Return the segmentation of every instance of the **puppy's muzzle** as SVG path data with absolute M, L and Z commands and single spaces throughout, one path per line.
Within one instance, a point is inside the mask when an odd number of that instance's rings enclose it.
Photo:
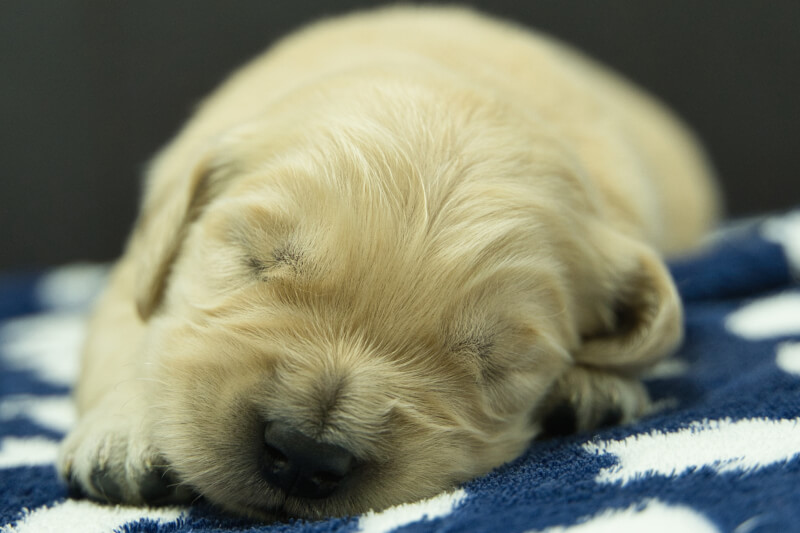
M 315 440 L 294 429 L 287 423 L 273 421 L 267 423 L 264 433 L 264 448 L 262 474 L 269 484 L 290 496 L 313 499 L 321 499 L 332 495 L 352 471 L 356 462 L 352 454 L 344 448 Z

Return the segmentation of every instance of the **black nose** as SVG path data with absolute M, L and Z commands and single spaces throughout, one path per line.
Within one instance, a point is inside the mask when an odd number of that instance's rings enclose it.
M 332 494 L 353 468 L 355 461 L 351 453 L 341 447 L 327 443 L 320 442 L 303 434 L 284 423 L 274 421 L 267 424 L 264 434 L 265 449 L 263 463 L 263 475 L 270 484 L 293 496 L 316 499 L 325 498 Z

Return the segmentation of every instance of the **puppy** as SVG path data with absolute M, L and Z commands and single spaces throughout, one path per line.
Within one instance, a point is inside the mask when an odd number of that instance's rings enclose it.
M 629 421 L 648 411 L 648 397 L 636 375 L 668 355 L 682 339 L 682 308 L 661 255 L 689 250 L 716 220 L 717 196 L 705 161 L 690 133 L 654 100 L 585 57 L 543 36 L 460 9 L 401 7 L 356 14 L 315 24 L 289 37 L 239 71 L 210 96 L 150 167 L 141 215 L 90 324 L 76 396 L 81 418 L 62 446 L 57 468 L 74 489 L 96 499 L 133 504 L 184 502 L 198 494 L 230 511 L 268 520 L 282 516 L 317 517 L 357 513 L 434 495 L 518 457 L 536 435 Z

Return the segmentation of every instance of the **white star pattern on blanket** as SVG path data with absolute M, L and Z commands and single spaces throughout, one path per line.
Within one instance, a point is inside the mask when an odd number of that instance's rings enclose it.
M 654 431 L 646 434 L 636 434 L 625 439 L 587 443 L 583 446 L 590 454 L 613 454 L 616 458 L 616 464 L 601 470 L 596 478 L 599 483 L 626 483 L 655 475 L 673 477 L 708 468 L 718 473 L 731 472 L 749 473 L 779 462 L 788 462 L 800 454 L 800 418 L 788 420 L 772 420 L 763 418 L 733 421 L 729 419 L 695 422 L 686 427 L 673 432 Z

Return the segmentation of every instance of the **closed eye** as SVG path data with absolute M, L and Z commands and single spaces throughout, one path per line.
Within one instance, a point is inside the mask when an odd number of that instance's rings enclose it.
M 279 274 L 299 274 L 303 269 L 304 258 L 302 253 L 297 247 L 290 244 L 286 244 L 276 248 L 267 256 L 262 258 L 251 256 L 247 258 L 247 266 L 259 280 L 267 280 L 274 275 Z
M 488 361 L 491 355 L 494 344 L 493 340 L 489 337 L 483 337 L 475 336 L 460 340 L 451 346 L 451 351 L 458 353 L 462 353 L 470 355 L 484 361 Z
M 501 357 L 498 357 L 497 334 L 481 334 L 467 336 L 451 345 L 451 351 L 464 361 L 475 373 L 478 383 L 489 385 L 495 384 L 505 376 L 507 369 Z

